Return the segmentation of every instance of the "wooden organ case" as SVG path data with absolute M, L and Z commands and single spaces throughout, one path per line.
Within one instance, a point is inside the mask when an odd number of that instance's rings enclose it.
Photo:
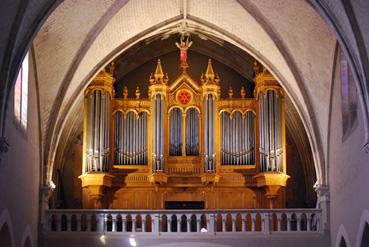
M 135 98 L 128 98 L 128 90 L 124 86 L 122 98 L 116 98 L 113 87 L 114 63 L 109 65 L 99 73 L 85 91 L 84 96 L 83 168 L 81 177 L 83 190 L 83 208 L 141 209 L 164 209 L 167 202 L 201 202 L 205 209 L 281 208 L 285 206 L 285 188 L 288 177 L 286 174 L 284 92 L 272 75 L 258 63 L 254 63 L 255 81 L 254 98 L 247 98 L 243 87 L 241 91 L 241 98 L 234 98 L 232 88 L 228 88 L 228 98 L 220 98 L 220 78 L 214 71 L 210 58 L 205 73 L 197 83 L 187 72 L 189 68 L 186 63 L 180 66 L 182 72 L 178 78 L 171 82 L 163 70 L 159 59 L 155 73 L 149 77 L 149 98 L 141 98 L 140 87 L 136 87 Z

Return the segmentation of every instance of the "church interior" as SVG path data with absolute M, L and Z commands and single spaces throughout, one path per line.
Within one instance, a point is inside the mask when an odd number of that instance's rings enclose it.
M 4 33 L 0 41 L 0 246 L 126 246 L 177 247 L 285 246 L 369 246 L 369 200 L 367 196 L 369 140 L 369 21 L 364 10 L 369 8 L 368 1 L 310 0 L 306 1 L 194 0 L 138 0 L 80 1 L 15 0 L 0 3 L 0 29 Z
M 314 207 L 316 202 L 313 189 L 315 178 L 313 170 L 311 152 L 306 133 L 299 131 L 303 127 L 293 106 L 274 77 L 247 53 L 238 55 L 246 57 L 244 65 L 247 69 L 241 74 L 224 64 L 195 51 L 197 43 L 183 51 L 174 46 L 177 40 L 191 37 L 174 36 L 165 40 L 156 40 L 145 47 L 138 45 L 142 53 L 150 51 L 151 47 L 172 44 L 172 50 L 129 71 L 124 71 L 124 53 L 102 70 L 85 90 L 82 106 L 84 114 L 79 121 L 79 129 L 69 136 L 69 148 L 59 154 L 63 159 L 53 180 L 58 185 L 51 202 L 53 208 L 167 209 L 171 203 L 179 207 L 184 203 L 197 209 L 268 208 L 274 203 L 272 207 L 283 208 Z M 265 171 L 281 181 L 276 184 L 265 184 L 258 178 Z M 264 186 L 277 186 L 267 197 Z M 211 107 L 207 101 L 209 96 L 214 98 Z M 157 105 L 159 94 L 162 106 Z M 185 45 L 195 41 L 181 41 Z M 99 185 L 94 182 L 100 179 Z M 182 61 L 184 55 L 187 61 Z

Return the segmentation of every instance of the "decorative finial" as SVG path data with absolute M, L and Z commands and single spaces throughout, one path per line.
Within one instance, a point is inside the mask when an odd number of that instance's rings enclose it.
M 244 100 L 246 96 L 246 92 L 244 86 L 241 87 L 241 92 L 240 92 L 242 100 L 243 98 Z
M 136 88 L 135 95 L 136 95 L 136 99 L 139 99 L 141 94 L 139 87 L 138 85 Z
M 128 90 L 127 86 L 124 86 L 123 89 L 123 99 L 127 99 L 128 97 Z
M 161 79 L 163 79 L 164 75 L 162 68 L 160 59 L 158 59 L 157 64 L 156 70 L 155 71 L 154 76 L 156 80 Z
M 214 69 L 213 68 L 211 59 L 209 59 L 208 62 L 207 68 L 204 76 L 202 73 L 201 77 L 200 82 L 201 80 L 201 84 L 213 84 L 218 85 L 220 83 L 220 79 L 218 74 L 214 73 Z
M 169 80 L 167 73 L 166 72 L 165 76 L 161 65 L 161 61 L 159 58 L 157 61 L 157 65 L 154 74 L 150 74 L 150 78 L 149 79 L 150 85 L 159 84 L 167 84 Z
M 228 91 L 228 95 L 231 100 L 233 96 L 233 90 L 232 86 L 230 86 Z
M 191 46 L 193 42 L 191 41 L 189 41 L 189 35 L 185 36 L 182 32 L 182 34 L 180 38 L 180 43 L 177 43 L 176 41 L 176 45 L 180 50 L 180 67 L 184 69 L 188 68 L 187 59 L 187 51 L 190 46 L 191 48 Z
M 212 65 L 211 59 L 208 59 L 208 64 L 207 69 L 205 75 L 206 79 L 214 79 L 215 75 Z

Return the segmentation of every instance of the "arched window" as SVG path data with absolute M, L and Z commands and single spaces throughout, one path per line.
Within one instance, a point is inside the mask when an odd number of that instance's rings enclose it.
M 341 97 L 342 103 L 341 101 L 342 117 L 342 123 L 343 139 L 349 135 L 350 131 L 355 125 L 357 118 L 357 105 L 358 107 L 357 94 L 355 84 L 352 72 L 348 61 L 345 55 L 341 49 L 339 49 L 339 62 L 341 89 Z
M 28 128 L 27 127 L 27 123 L 28 101 L 28 85 L 29 63 L 29 54 L 27 53 L 23 61 L 17 77 L 14 92 L 14 113 L 16 122 L 24 129 Z

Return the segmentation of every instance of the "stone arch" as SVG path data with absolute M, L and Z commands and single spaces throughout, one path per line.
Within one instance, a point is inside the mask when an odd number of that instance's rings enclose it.
M 32 247 L 34 246 L 33 241 L 31 230 L 30 226 L 28 225 L 27 225 L 23 233 L 21 244 L 21 246 L 26 247 Z
M 304 110 L 302 106 L 298 111 L 300 116 L 305 116 L 303 121 L 307 130 L 308 136 L 313 150 L 315 169 L 317 174 L 318 184 L 327 184 L 327 180 L 324 168 L 324 160 L 321 146 L 320 135 L 317 125 L 312 122 L 314 118 L 307 117 L 315 114 L 310 110 Z M 59 133 L 56 133 L 56 129 L 63 129 L 66 124 L 64 120 L 72 113 L 66 109 L 71 109 L 73 107 L 67 107 L 59 112 L 56 112 L 54 116 L 54 126 L 52 131 L 48 135 L 48 146 L 50 147 L 47 160 L 49 159 L 47 180 L 51 178 L 52 170 L 52 163 L 54 160 L 55 151 L 58 144 L 58 139 L 60 139 Z M 243 41 L 235 38 L 232 42 L 244 50 L 249 52 L 264 63 L 264 65 L 270 69 L 279 80 L 286 88 L 286 81 L 288 81 L 280 70 L 273 65 L 273 62 L 269 61 L 266 57 L 261 55 L 252 47 L 248 45 Z M 118 53 L 132 45 L 132 43 L 126 43 L 116 48 L 103 58 L 84 78 L 82 84 L 79 84 L 78 89 L 74 92 L 81 92 L 91 79 L 93 75 L 97 73 L 103 66 L 115 57 Z M 228 33 L 219 27 L 215 27 L 203 21 L 199 21 L 195 18 L 193 18 L 193 22 L 205 28 L 203 29 L 208 29 L 212 28 L 218 32 L 222 32 L 222 37 L 232 40 L 232 34 L 228 38 Z M 298 69 L 293 69 L 289 73 L 297 75 L 294 81 L 300 81 L 301 79 L 296 70 Z M 155 32 L 152 30 L 146 30 L 142 33 L 147 36 L 151 32 Z M 292 94 L 293 101 L 296 103 L 298 97 L 293 95 Z M 67 105 L 72 106 L 75 102 L 68 101 Z M 171 21 L 167 21 L 161 25 L 169 25 Z M 82 66 L 82 61 L 81 64 L 76 65 L 75 71 L 78 71 L 78 66 Z M 72 98 L 78 98 L 78 94 L 74 93 Z M 301 105 L 308 105 L 307 100 L 305 100 Z M 287 85 L 287 91 L 293 94 L 291 88 L 290 90 Z M 139 36 L 138 35 L 137 39 L 144 38 Z M 303 85 L 303 83 L 296 83 L 299 85 Z M 290 62 L 291 66 L 294 67 L 292 62 Z M 173 20 L 172 24 L 177 22 Z M 69 87 L 66 91 L 71 90 Z M 160 25 L 156 27 L 160 29 Z M 305 96 L 309 94 L 301 94 Z M 303 115 L 302 112 L 306 112 Z
M 335 247 L 351 247 L 351 245 L 349 241 L 347 233 L 344 226 L 341 224 L 339 227 L 335 242 Z
M 369 151 L 369 89 L 368 85 L 369 77 L 369 56 L 367 52 L 363 38 L 363 35 L 360 30 L 360 25 L 354 12 L 353 11 L 352 1 L 346 1 L 342 0 L 336 2 L 337 8 L 331 8 L 328 3 L 324 3 L 320 1 L 312 0 L 308 0 L 314 7 L 317 12 L 322 16 L 324 20 L 335 33 L 336 37 L 350 64 L 355 81 L 356 87 L 358 91 L 358 97 L 361 104 L 361 111 L 364 123 L 365 137 L 363 149 L 368 153 Z M 346 21 L 350 25 L 345 25 Z M 366 23 L 362 23 L 362 25 L 366 25 Z

